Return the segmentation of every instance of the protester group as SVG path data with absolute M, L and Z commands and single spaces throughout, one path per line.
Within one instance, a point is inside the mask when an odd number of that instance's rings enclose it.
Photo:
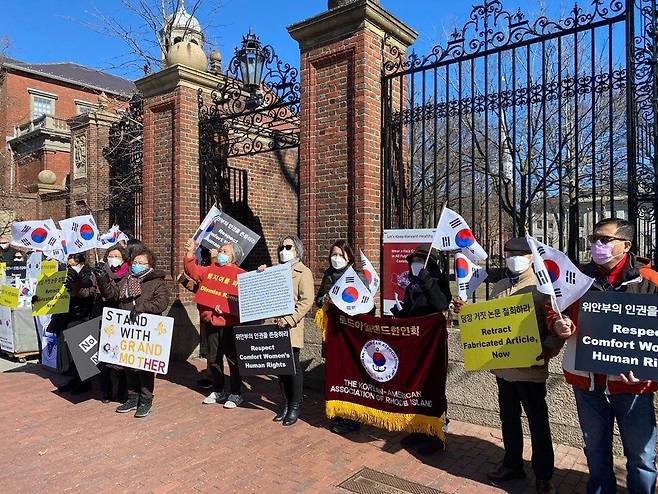
M 245 402 L 242 379 L 249 374 L 276 375 L 281 392 L 280 407 L 272 419 L 289 428 L 302 417 L 303 369 L 300 354 L 312 313 L 324 341 L 326 410 L 330 430 L 339 435 L 358 434 L 362 423 L 407 433 L 400 443 L 425 455 L 445 450 L 449 417 L 445 390 L 448 370 L 448 327 L 458 322 L 466 371 L 492 371 L 497 383 L 504 458 L 487 476 L 494 485 L 524 478 L 522 412 L 529 422 L 536 493 L 555 492 L 553 481 L 555 462 L 547 396 L 548 363 L 562 352 L 565 379 L 573 388 L 589 473 L 587 493 L 613 493 L 617 491 L 613 462 L 613 435 L 616 421 L 627 462 L 627 488 L 629 493 L 654 493 L 656 481 L 656 428 L 653 395 L 658 386 L 650 355 L 658 352 L 658 297 L 658 275 L 648 261 L 633 252 L 634 226 L 619 218 L 599 220 L 590 237 L 591 261 L 577 268 L 566 255 L 532 237 L 509 234 L 504 244 L 505 268 L 488 293 L 488 301 L 480 302 L 487 273 L 482 264 L 488 256 L 460 214 L 445 207 L 430 244 L 419 245 L 408 254 L 403 296 L 385 310 L 374 303 L 382 281 L 362 251 L 359 260 L 346 240 L 337 239 L 328 251 L 323 278 L 317 283 L 305 263 L 304 243 L 293 233 L 278 240 L 276 266 L 261 265 L 251 274 L 240 267 L 260 237 L 213 206 L 187 245 L 178 282 L 195 295 L 207 368 L 197 384 L 207 392 L 201 403 L 235 410 Z M 11 238 L 0 238 L 0 254 L 5 267 L 17 262 L 59 263 L 54 273 L 41 270 L 22 298 L 32 307 L 36 323 L 57 337 L 57 371 L 70 379 L 58 388 L 60 392 L 86 393 L 98 378 L 102 402 L 121 401 L 116 411 L 144 418 L 154 409 L 155 375 L 167 372 L 174 321 L 162 316 L 170 305 L 170 289 L 152 251 L 138 239 L 130 239 L 116 227 L 102 235 L 90 215 L 63 220 L 58 229 L 52 221 L 14 223 Z M 95 377 L 82 379 L 69 331 L 91 321 L 99 321 L 79 347 L 89 351 Z M 62 282 L 45 302 L 38 284 Z M 455 296 L 451 293 L 449 255 L 454 255 Z M 284 299 L 270 299 L 273 284 Z M 3 287 L 15 283 L 3 276 Z

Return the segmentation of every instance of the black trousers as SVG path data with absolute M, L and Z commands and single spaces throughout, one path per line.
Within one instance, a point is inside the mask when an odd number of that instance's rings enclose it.
M 300 364 L 300 348 L 293 348 L 293 355 L 295 367 L 295 374 L 291 375 L 278 376 L 279 382 L 281 386 L 285 399 L 288 403 L 301 404 L 303 397 L 303 370 Z
M 155 379 L 155 374 L 151 372 L 136 369 L 126 368 L 125 372 L 128 391 L 128 398 L 138 398 L 140 403 L 152 403 Z
M 523 469 L 523 435 L 521 419 L 522 407 L 527 416 L 530 430 L 532 449 L 532 466 L 535 476 L 539 480 L 549 480 L 553 477 L 554 465 L 554 454 L 551 436 L 546 398 L 546 383 L 526 382 L 511 382 L 497 378 L 500 415 L 505 453 L 503 463 L 507 468 L 518 469 Z
M 224 390 L 225 385 L 224 362 L 224 356 L 228 363 L 230 375 L 230 394 L 240 395 L 242 384 L 238 366 L 233 327 L 224 327 L 208 326 L 207 331 L 207 357 L 208 367 L 210 368 L 214 391 L 219 392 Z
M 98 367 L 101 371 L 100 376 L 100 387 L 102 396 L 111 399 L 113 395 L 113 389 L 116 382 L 117 395 L 116 395 L 119 400 L 126 392 L 126 377 L 124 368 L 116 368 L 113 366 L 109 366 L 104 363 L 100 363 Z

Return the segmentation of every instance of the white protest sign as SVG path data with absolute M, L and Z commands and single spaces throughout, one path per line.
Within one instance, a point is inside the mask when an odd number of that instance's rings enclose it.
M 135 320 L 131 320 L 129 311 L 105 307 L 103 311 L 99 348 L 99 361 L 131 368 L 162 374 L 167 374 L 169 361 L 174 322 L 173 318 L 149 314 L 139 314 Z
M 41 267 L 43 256 L 41 252 L 34 252 L 29 254 L 27 258 L 26 278 L 29 279 L 36 280 L 41 273 Z
M 2 350 L 11 353 L 15 352 L 12 323 L 12 316 L 11 309 L 4 307 L 0 307 L 0 350 Z
M 294 314 L 295 305 L 292 284 L 292 267 L 289 262 L 265 269 L 263 272 L 255 271 L 244 273 L 238 275 L 238 294 L 240 321 L 242 323 Z

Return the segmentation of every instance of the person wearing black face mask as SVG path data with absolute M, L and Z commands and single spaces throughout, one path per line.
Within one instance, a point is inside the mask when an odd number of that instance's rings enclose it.
M 552 310 L 548 310 L 547 322 L 558 337 L 567 340 L 563 361 L 565 380 L 573 386 L 579 421 L 583 436 L 589 472 L 587 493 L 600 493 L 616 492 L 617 488 L 613 463 L 612 443 L 614 423 L 616 419 L 627 462 L 627 490 L 635 494 L 654 494 L 657 476 L 655 447 L 657 434 L 653 395 L 658 389 L 658 383 L 653 381 L 641 381 L 631 373 L 616 375 L 608 375 L 584 372 L 574 369 L 580 300 L 570 306 L 563 317 Z M 592 261 L 580 269 L 595 280 L 589 291 L 612 291 L 630 294 L 658 294 L 658 273 L 650 265 L 649 260 L 641 258 L 630 252 L 635 234 L 635 229 L 628 221 L 617 218 L 608 218 L 597 223 L 590 238 Z

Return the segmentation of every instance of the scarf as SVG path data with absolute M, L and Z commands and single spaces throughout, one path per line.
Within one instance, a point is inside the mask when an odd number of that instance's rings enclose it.
M 150 274 L 154 270 L 151 268 L 138 275 L 130 274 L 127 278 L 125 295 L 124 299 L 134 299 L 140 296 L 142 292 L 141 289 L 141 284 L 146 275 Z
M 118 281 L 125 277 L 129 272 L 129 266 L 127 263 L 123 263 L 115 272 L 109 265 L 110 264 L 105 263 L 105 270 L 109 277 L 114 281 Z

